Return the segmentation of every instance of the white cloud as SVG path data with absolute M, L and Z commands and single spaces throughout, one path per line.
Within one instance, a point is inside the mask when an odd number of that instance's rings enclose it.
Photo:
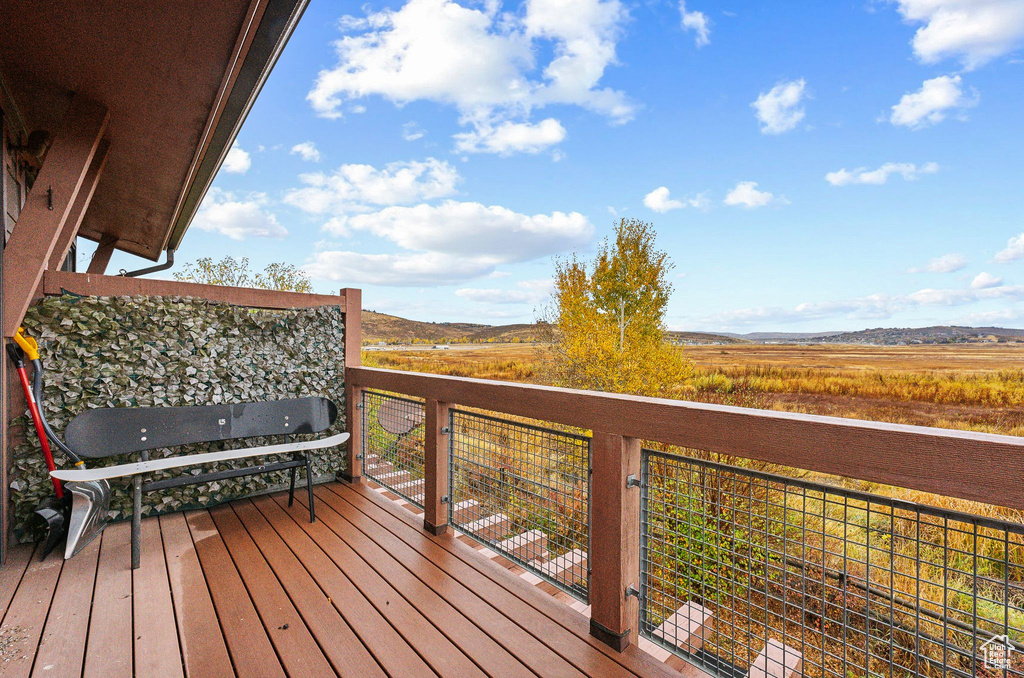
M 1024 308 L 1019 307 L 1014 309 L 1004 309 L 987 311 L 972 313 L 966 317 L 966 321 L 972 325 L 976 325 L 980 324 L 989 325 L 993 323 L 1002 323 L 1015 321 L 1019 321 L 1024 318 Z
M 1024 232 L 1009 239 L 1005 248 L 996 254 L 994 258 L 996 262 L 1005 263 L 1024 258 Z
M 843 317 L 853 319 L 886 319 L 897 313 L 922 307 L 949 306 L 960 306 L 993 299 L 1024 299 L 1024 286 L 1002 284 L 983 288 L 963 289 L 922 289 L 907 295 L 874 294 L 850 299 L 804 303 L 789 308 L 781 307 L 762 307 L 739 309 L 721 313 L 699 320 L 701 325 L 711 327 L 731 327 L 770 323 L 791 323 Z
M 367 254 L 348 251 L 329 250 L 315 253 L 312 261 L 301 267 L 310 277 L 317 279 L 394 286 L 425 286 L 453 284 L 485 275 L 490 272 L 497 263 L 484 257 L 462 257 L 433 252 L 386 254 Z
M 939 168 L 938 163 L 930 162 L 919 166 L 913 163 L 896 163 L 889 162 L 872 171 L 862 167 L 851 170 L 842 169 L 837 171 L 826 173 L 825 180 L 833 186 L 843 186 L 855 184 L 881 185 L 886 183 L 890 175 L 898 174 L 908 181 L 915 180 L 922 174 L 929 174 L 937 172 Z
M 555 118 L 548 118 L 536 124 L 505 121 L 495 126 L 488 123 L 481 123 L 472 131 L 454 135 L 456 151 L 470 153 L 495 153 L 503 156 L 507 156 L 517 152 L 538 153 L 553 145 L 562 142 L 566 136 L 566 130 Z
M 249 153 L 244 150 L 235 141 L 232 145 L 224 159 L 222 166 L 225 172 L 234 173 L 245 173 L 251 167 L 251 157 Z
M 1012 51 L 1024 44 L 1024 4 L 1018 0 L 897 0 L 900 12 L 907 21 L 914 24 L 924 24 L 916 32 L 912 41 L 914 52 L 923 63 L 933 63 L 952 57 L 959 58 L 967 69 L 971 69 Z
M 409 121 L 411 122 L 404 123 L 402 127 L 402 136 L 405 141 L 415 141 L 424 137 L 426 132 L 414 121 Z
M 722 327 L 745 326 L 757 323 L 790 323 L 844 316 L 859 318 L 886 318 L 905 307 L 905 301 L 881 293 L 858 298 L 846 300 L 803 303 L 791 308 L 775 307 L 761 307 L 738 309 L 719 313 L 701 320 L 701 324 L 712 327 Z
M 737 206 L 750 209 L 765 206 L 774 202 L 781 203 L 789 202 L 784 198 L 775 196 L 772 192 L 757 190 L 758 183 L 753 181 L 740 181 L 726 196 L 723 203 L 730 206 Z
M 396 205 L 449 196 L 455 193 L 455 188 L 461 178 L 457 170 L 447 162 L 429 158 L 423 161 L 395 162 L 378 169 L 370 165 L 354 164 L 343 165 L 329 175 L 321 172 L 303 174 L 298 178 L 307 186 L 287 191 L 284 201 L 307 212 L 315 214 L 339 214 L 356 211 L 368 211 L 368 205 Z
M 606 115 L 615 122 L 629 121 L 635 109 L 623 92 L 599 86 L 606 69 L 616 63 L 616 46 L 628 15 L 619 0 L 526 0 L 524 13 L 500 12 L 500 3 L 492 1 L 466 6 L 450 0 L 409 0 L 401 8 L 368 13 L 364 18 L 345 17 L 339 24 L 345 34 L 335 43 L 338 65 L 321 71 L 307 97 L 316 112 L 325 117 L 339 117 L 344 102 L 379 95 L 399 105 L 416 100 L 430 100 L 454 106 L 460 112 L 460 122 L 481 133 L 507 122 L 528 122 L 532 110 L 550 104 L 574 104 Z
M 780 134 L 795 128 L 805 116 L 805 109 L 800 105 L 805 95 L 806 81 L 802 79 L 792 81 L 781 82 L 768 91 L 761 93 L 751 105 L 755 110 L 757 118 L 761 124 L 761 133 L 766 134 Z
M 550 295 L 553 288 L 551 279 L 540 279 L 516 282 L 516 289 L 478 288 L 463 288 L 456 290 L 455 295 L 461 298 L 482 303 L 501 304 L 537 304 L 543 301 Z
M 676 200 L 670 198 L 670 190 L 666 187 L 662 186 L 653 190 L 644 197 L 643 202 L 645 206 L 658 213 L 664 213 L 674 209 L 679 209 L 685 206 L 683 202 Z
M 238 241 L 251 237 L 261 237 L 282 238 L 288 235 L 288 231 L 279 223 L 275 215 L 264 209 L 268 203 L 266 195 L 262 193 L 251 193 L 244 199 L 240 199 L 234 194 L 215 187 L 210 189 L 197 212 L 191 225 L 201 230 L 220 233 Z
M 355 231 L 365 231 L 388 240 L 407 250 L 428 250 L 457 255 L 490 257 L 503 263 L 525 261 L 571 249 L 587 243 L 593 234 L 593 225 L 579 212 L 525 215 L 501 206 L 487 206 L 474 202 L 460 202 L 448 200 L 438 205 L 421 204 L 411 207 L 389 207 L 378 212 L 349 216 L 346 221 L 347 227 Z
M 904 94 L 896 105 L 892 106 L 890 121 L 893 125 L 904 126 L 914 129 L 920 129 L 943 121 L 950 111 L 959 111 L 962 116 L 965 109 L 975 106 L 979 100 L 977 92 L 973 90 L 968 96 L 963 92 L 961 75 L 951 76 L 947 75 L 925 80 L 918 91 Z
M 950 253 L 931 259 L 925 266 L 913 267 L 908 269 L 908 273 L 951 273 L 959 271 L 966 267 L 967 262 L 964 256 L 958 253 Z
M 351 267 L 354 281 L 386 285 L 425 285 L 450 284 L 496 273 L 497 266 L 528 261 L 583 246 L 593 237 L 593 225 L 578 212 L 528 215 L 517 213 L 504 207 L 468 202 L 446 201 L 438 205 L 419 204 L 413 207 L 391 207 L 372 213 L 340 217 L 329 222 L 325 229 L 340 236 L 359 230 L 387 240 L 406 251 L 395 254 L 367 254 L 345 251 L 319 251 L 305 268 L 312 277 L 339 280 L 344 278 L 346 272 L 332 273 L 338 267 Z
M 990 299 L 1017 297 L 1024 295 L 1024 286 L 998 285 L 991 285 L 986 287 L 967 289 L 922 289 L 907 296 L 908 300 L 914 304 L 929 306 L 957 306 Z
M 681 18 L 681 24 L 684 29 L 691 31 L 695 34 L 695 43 L 698 48 L 710 44 L 710 21 L 705 13 L 698 11 L 687 11 L 685 0 L 680 0 L 679 7 Z
M 321 156 L 319 151 L 313 141 L 304 141 L 291 147 L 290 153 L 299 155 L 304 161 L 319 162 Z
M 974 289 L 986 289 L 1000 286 L 1003 282 L 1003 279 L 992 275 L 986 272 L 980 272 L 972 281 L 970 286 Z
M 686 198 L 681 201 L 670 198 L 670 190 L 666 187 L 662 186 L 653 190 L 644 197 L 643 204 L 653 211 L 660 213 L 665 213 L 671 210 L 687 207 L 691 207 L 701 209 L 705 209 L 710 206 L 710 201 L 705 194 L 702 193 L 690 198 Z

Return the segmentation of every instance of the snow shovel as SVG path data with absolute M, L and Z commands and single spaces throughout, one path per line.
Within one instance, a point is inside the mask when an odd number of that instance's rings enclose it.
M 44 547 L 44 556 L 66 535 L 65 559 L 78 553 L 102 532 L 109 519 L 110 486 L 106 480 L 77 482 L 70 482 L 62 487 L 60 481 L 51 477 L 63 509 L 60 513 L 59 531 L 55 530 L 57 519 L 50 510 L 56 510 L 45 502 L 35 511 L 46 520 L 50 529 Z M 36 341 L 24 334 L 24 328 L 19 328 L 14 339 L 20 349 L 32 362 L 33 376 L 31 393 L 26 394 L 47 460 L 47 466 L 51 471 L 56 468 L 47 441 L 51 442 L 68 456 L 77 468 L 83 468 L 84 462 L 52 429 L 46 419 L 42 406 L 44 368 L 40 358 Z M 24 389 L 29 387 L 23 364 L 19 371 Z M 71 493 L 73 507 L 68 507 L 68 501 L 64 489 Z M 69 509 L 80 507 L 85 510 L 72 511 L 70 521 L 67 517 Z
M 41 553 L 41 560 L 45 558 L 64 537 L 66 533 L 70 503 L 59 480 L 52 478 L 55 496 L 43 500 L 34 511 L 43 519 L 47 527 L 46 535 Z M 18 373 L 28 407 L 43 453 L 47 469 L 52 472 L 56 468 L 46 434 L 41 423 L 38 407 L 30 387 L 25 366 L 23 349 L 14 344 L 7 344 L 7 352 Z

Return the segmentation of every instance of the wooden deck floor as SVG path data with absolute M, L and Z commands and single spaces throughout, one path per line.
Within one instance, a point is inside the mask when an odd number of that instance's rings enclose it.
M 143 520 L 143 567 L 131 572 L 128 524 L 115 524 L 78 556 L 66 562 L 55 554 L 40 562 L 30 546 L 17 548 L 0 573 L 0 676 L 79 676 L 109 678 L 124 676 L 418 676 L 679 676 L 677 672 L 635 647 L 619 655 L 589 636 L 586 618 L 450 535 L 434 537 L 423 531 L 419 520 L 364 485 L 333 483 L 316 488 L 318 522 L 311 524 L 299 496 L 291 510 L 282 495 L 240 501 L 209 510 Z

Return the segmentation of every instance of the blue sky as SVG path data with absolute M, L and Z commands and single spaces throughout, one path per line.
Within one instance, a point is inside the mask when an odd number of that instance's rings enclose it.
M 1024 326 L 1024 0 L 885 0 L 843 3 L 581 0 L 369 2 L 361 6 L 312 0 L 176 256 L 181 263 L 203 256 L 247 256 L 256 267 L 282 260 L 305 267 L 319 292 L 362 286 L 366 308 L 423 320 L 497 323 L 531 321 L 549 288 L 553 257 L 574 251 L 587 258 L 620 216 L 652 221 L 676 267 L 667 324 L 674 329 L 807 331 L 940 324 Z M 142 265 L 118 253 L 111 268 Z

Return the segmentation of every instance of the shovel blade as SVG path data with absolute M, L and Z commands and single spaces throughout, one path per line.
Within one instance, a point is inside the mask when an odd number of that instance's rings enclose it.
M 53 498 L 45 501 L 36 508 L 35 513 L 43 519 L 47 526 L 47 531 L 41 552 L 41 559 L 45 559 L 67 534 L 67 523 L 70 504 L 64 500 Z
M 95 480 L 97 481 L 70 482 L 65 484 L 64 489 L 72 493 L 72 508 L 67 533 L 67 540 L 65 550 L 65 559 L 69 559 L 84 548 L 103 531 L 109 520 L 110 486 L 107 480 Z

